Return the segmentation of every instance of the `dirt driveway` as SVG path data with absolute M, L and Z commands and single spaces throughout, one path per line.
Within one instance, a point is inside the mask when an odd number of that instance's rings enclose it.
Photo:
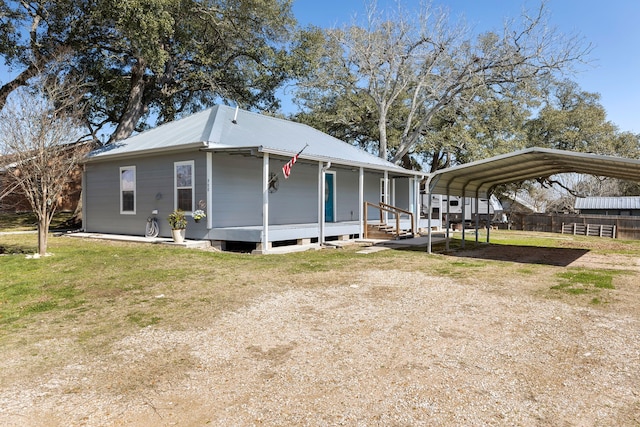
M 150 326 L 120 340 L 102 356 L 89 358 L 81 353 L 69 355 L 67 362 L 42 376 L 12 377 L 11 371 L 29 362 L 30 355 L 18 352 L 2 356 L 3 385 L 0 394 L 0 424 L 6 426 L 80 426 L 133 425 L 137 426 L 202 425 L 229 426 L 261 425 L 282 426 L 450 426 L 454 425 L 581 426 L 640 426 L 640 286 L 631 279 L 621 282 L 606 305 L 575 304 L 570 298 L 551 298 L 548 284 L 528 281 L 530 266 L 525 264 L 515 269 L 519 274 L 474 282 L 414 272 L 380 270 L 355 273 L 347 284 L 323 276 L 328 286 L 321 289 L 291 290 L 271 295 L 193 328 L 173 330 Z M 599 265 L 638 267 L 638 258 L 611 259 L 604 256 Z M 67 344 L 63 337 L 41 343 L 53 352 Z M 583 257 L 566 262 L 590 262 Z

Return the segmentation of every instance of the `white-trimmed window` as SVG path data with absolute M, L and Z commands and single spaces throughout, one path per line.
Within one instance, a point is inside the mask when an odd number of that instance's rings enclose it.
M 194 209 L 194 161 L 174 162 L 174 185 L 175 191 L 174 195 L 175 205 L 175 209 L 180 209 L 186 212 L 192 212 Z
M 120 214 L 136 214 L 136 166 L 127 166 L 125 167 L 120 167 Z

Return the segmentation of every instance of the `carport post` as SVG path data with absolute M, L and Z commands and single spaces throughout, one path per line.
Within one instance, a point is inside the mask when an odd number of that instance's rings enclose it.
M 491 221 L 490 206 L 492 193 L 493 189 L 489 189 L 487 193 L 487 219 L 488 217 L 487 224 L 486 243 L 490 243 L 490 235 Z
M 432 205 L 432 194 L 428 187 L 429 182 L 427 182 L 427 187 L 425 188 L 428 196 L 427 219 L 428 232 L 427 247 L 427 251 L 430 255 L 432 252 L 432 223 L 431 219 Z
M 475 241 L 477 245 L 479 242 L 479 193 L 477 189 L 476 188 L 475 201 L 475 209 L 474 207 L 475 215 Z
M 445 247 L 446 251 L 449 251 L 450 228 L 450 196 L 451 198 L 448 188 L 447 189 L 447 211 L 446 232 L 446 240 L 445 244 L 446 248 Z
M 466 215 L 466 197 L 462 195 L 462 212 L 461 233 L 461 248 L 465 249 L 465 239 L 466 235 L 465 231 Z

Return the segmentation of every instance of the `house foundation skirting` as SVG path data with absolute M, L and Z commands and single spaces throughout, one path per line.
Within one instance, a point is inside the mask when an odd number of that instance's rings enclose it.
M 319 237 L 319 227 L 317 223 L 300 224 L 270 225 L 268 235 L 269 237 L 268 242 L 271 246 L 275 246 L 280 242 L 296 242 L 290 244 L 305 245 L 313 243 L 318 243 Z M 202 238 L 217 242 L 243 242 L 260 244 L 264 227 L 258 225 L 252 226 L 224 227 L 210 229 L 208 236 Z M 325 223 L 324 232 L 325 241 L 340 240 L 346 240 L 361 237 L 359 221 L 346 221 L 344 222 L 337 222 Z M 419 224 L 419 228 L 426 228 L 426 219 L 420 219 Z M 401 226 L 406 227 L 410 226 L 409 220 L 401 220 Z
M 314 223 L 306 224 L 269 225 L 269 239 L 269 243 L 287 241 L 295 241 L 299 244 L 306 244 L 318 239 L 319 229 L 318 224 Z M 261 239 L 263 230 L 263 226 L 244 226 L 240 227 L 232 227 L 214 228 L 210 230 L 208 240 L 261 243 Z M 348 222 L 325 223 L 325 238 L 332 240 L 345 237 L 342 236 L 360 236 L 360 225 L 359 221 L 350 221 Z

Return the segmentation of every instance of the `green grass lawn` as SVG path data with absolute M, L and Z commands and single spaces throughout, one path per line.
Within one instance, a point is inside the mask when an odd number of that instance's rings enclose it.
M 262 296 L 292 289 L 329 287 L 350 284 L 360 272 L 384 269 L 410 271 L 450 277 L 460 282 L 472 285 L 478 281 L 524 280 L 540 284 L 537 296 L 544 298 L 577 298 L 574 303 L 585 304 L 613 301 L 611 294 L 618 291 L 617 281 L 635 282 L 639 273 L 615 274 L 596 268 L 571 269 L 541 264 L 521 264 L 497 260 L 465 258 L 462 252 L 426 254 L 423 247 L 412 250 L 390 250 L 364 255 L 358 253 L 359 246 L 277 255 L 253 255 L 194 250 L 162 245 L 101 241 L 60 236 L 49 238 L 49 251 L 53 256 L 31 260 L 24 254 L 36 252 L 36 234 L 0 234 L 0 273 L 0 346 L 30 343 L 62 334 L 91 348 L 98 348 L 141 328 L 152 325 L 174 328 L 189 328 L 201 321 L 249 304 Z M 573 238 L 569 241 L 561 235 L 537 234 L 508 231 L 492 231 L 492 245 L 502 245 L 583 248 L 600 245 L 594 251 L 634 258 L 640 251 L 640 242 L 622 242 L 592 238 Z M 587 296 L 570 289 L 589 289 Z M 22 229 L 22 220 L 11 229 Z M 475 248 L 475 242 L 467 242 L 467 248 Z M 436 245 L 435 251 L 442 250 L 442 245 Z
M 32 213 L 9 214 L 0 212 L 0 232 L 23 231 L 33 231 L 37 230 L 37 217 Z M 65 224 L 72 216 L 72 213 L 66 212 L 60 212 L 55 214 L 50 226 L 51 230 L 59 228 Z

